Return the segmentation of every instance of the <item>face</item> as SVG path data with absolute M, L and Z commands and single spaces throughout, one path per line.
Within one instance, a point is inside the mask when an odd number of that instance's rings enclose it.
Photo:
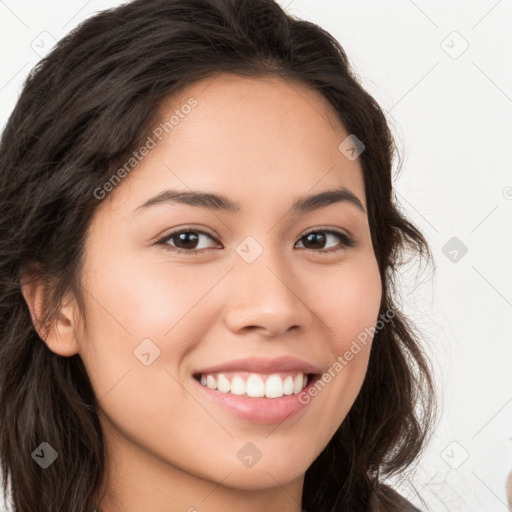
M 197 83 L 167 101 L 160 110 L 163 124 L 178 110 L 171 129 L 149 133 L 155 144 L 126 177 L 98 205 L 87 239 L 83 280 L 88 330 L 76 328 L 76 346 L 97 395 L 111 464 L 126 482 L 143 470 L 159 480 L 163 474 L 177 482 L 208 482 L 206 494 L 217 481 L 233 489 L 259 490 L 280 485 L 301 486 L 304 474 L 340 426 L 357 396 L 366 373 L 371 342 L 361 348 L 341 370 L 335 364 L 351 347 L 361 332 L 377 323 L 381 294 L 381 281 L 370 237 L 362 169 L 358 159 L 349 159 L 337 148 L 348 135 L 324 97 L 304 86 L 275 78 L 246 78 L 226 74 Z M 160 195 L 166 191 L 220 194 L 240 208 L 233 212 L 218 200 L 180 202 Z M 303 207 L 292 207 L 298 199 L 344 187 L 346 195 L 334 201 L 301 202 Z M 307 392 L 328 369 L 334 376 L 313 394 Z M 311 374 L 299 401 L 299 392 L 302 372 Z M 277 397 L 258 397 L 263 392 Z

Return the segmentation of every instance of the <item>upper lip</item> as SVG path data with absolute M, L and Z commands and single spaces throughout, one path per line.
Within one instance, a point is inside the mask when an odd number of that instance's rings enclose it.
M 196 370 L 194 374 L 208 374 L 231 371 L 242 371 L 258 373 L 296 371 L 300 371 L 309 374 L 319 374 L 320 370 L 315 365 L 294 357 L 286 356 L 270 359 L 259 357 L 253 357 L 234 360 L 206 368 Z

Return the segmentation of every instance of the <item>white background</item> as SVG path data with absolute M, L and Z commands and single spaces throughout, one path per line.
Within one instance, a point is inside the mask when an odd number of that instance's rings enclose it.
M 432 511 L 469 512 L 506 512 L 505 479 L 512 465 L 512 336 L 510 326 L 512 315 L 512 174 L 511 162 L 512 134 L 512 0 L 453 1 L 399 0 L 387 1 L 279 0 L 290 13 L 320 24 L 341 42 L 364 85 L 386 111 L 405 161 L 395 180 L 397 196 L 406 213 L 424 233 L 432 247 L 436 265 L 434 273 L 412 266 L 403 269 L 403 307 L 424 335 L 427 348 L 434 362 L 442 415 L 433 438 L 415 474 L 393 484 L 415 504 L 425 509 L 414 496 L 413 487 L 418 490 Z M 121 4 L 113 0 L 60 0 L 49 3 L 23 0 L 0 0 L 0 126 L 5 125 L 27 73 L 54 43 L 94 12 Z M 468 249 L 466 254 L 451 246 L 443 249 L 454 236 Z

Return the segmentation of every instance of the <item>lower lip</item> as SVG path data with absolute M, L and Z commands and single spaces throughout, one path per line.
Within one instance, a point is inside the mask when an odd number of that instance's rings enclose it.
M 255 398 L 244 395 L 237 395 L 230 393 L 224 393 L 204 386 L 195 379 L 194 380 L 208 396 L 212 400 L 236 416 L 252 423 L 265 424 L 273 424 L 281 422 L 296 415 L 308 405 L 309 400 L 305 403 L 300 403 L 299 398 L 300 394 L 286 395 L 279 398 Z M 300 393 L 307 393 L 310 386 L 317 380 L 315 376 Z

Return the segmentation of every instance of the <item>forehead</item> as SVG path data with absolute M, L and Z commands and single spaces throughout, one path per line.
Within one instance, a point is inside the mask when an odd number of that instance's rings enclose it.
M 347 159 L 337 148 L 348 135 L 331 105 L 321 94 L 302 83 L 287 81 L 275 76 L 245 77 L 229 74 L 223 74 L 196 82 L 162 102 L 149 134 L 155 144 L 107 198 L 109 204 L 122 200 L 126 207 L 134 209 L 151 196 L 167 187 L 187 191 L 202 189 L 221 192 L 244 204 L 252 204 L 261 208 L 264 204 L 319 191 L 336 186 L 345 186 L 357 194 L 364 205 L 364 184 L 360 162 Z

